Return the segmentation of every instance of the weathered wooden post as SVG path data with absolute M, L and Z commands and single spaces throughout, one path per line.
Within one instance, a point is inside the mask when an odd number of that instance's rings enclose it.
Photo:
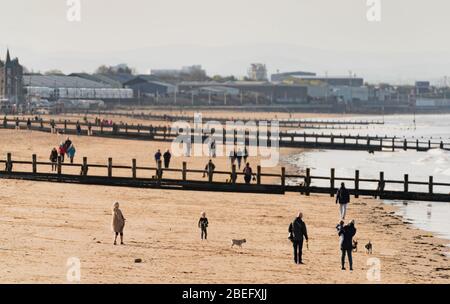
M 384 176 L 384 172 L 381 171 L 379 174 L 379 183 L 378 188 L 377 190 L 379 191 L 378 194 L 381 200 L 381 198 L 382 194 L 384 190 L 385 185 Z
M 57 159 L 57 174 L 60 175 L 61 175 L 62 171 L 62 160 L 60 154 Z
M 431 140 L 428 140 L 428 149 L 431 149 Z
M 396 151 L 395 150 L 395 138 L 392 138 L 392 152 Z
M 355 170 L 355 182 L 354 180 L 355 184 L 355 198 L 359 198 L 359 179 L 360 173 L 359 175 L 359 170 Z
M 64 133 L 67 134 L 67 120 L 64 120 Z
M 234 163 L 232 166 L 232 171 L 231 176 L 232 184 L 235 184 L 236 182 L 236 166 Z
M 429 176 L 429 186 L 428 184 L 429 190 L 429 194 L 433 194 L 433 176 Z
M 163 172 L 162 169 L 162 161 L 160 160 L 158 160 L 157 165 L 157 177 L 159 182 L 161 182 Z
M 12 172 L 12 166 L 13 168 L 11 153 L 7 153 L 7 157 L 6 170 L 8 173 Z
M 383 150 L 383 138 L 380 138 L 380 150 Z
M 88 170 L 88 168 L 87 157 L 83 157 L 83 161 L 82 170 L 81 169 L 82 173 L 82 176 L 87 176 Z
M 403 145 L 403 149 L 405 152 L 408 148 L 407 141 L 408 140 L 404 139 Z
M 111 178 L 112 176 L 112 158 L 108 158 L 108 177 Z
M 137 124 L 137 129 L 139 135 L 140 133 L 140 124 Z
M 37 163 L 37 158 L 36 154 L 33 154 L 32 157 L 32 170 L 33 174 L 37 173 L 37 166 L 36 161 Z
M 184 162 L 182 164 L 182 180 L 185 181 L 186 181 L 187 177 L 187 164 L 188 163 Z
M 440 143 L 440 149 L 444 149 L 444 144 L 442 140 Z
M 331 168 L 330 177 L 330 196 L 333 197 L 334 197 L 335 191 L 335 168 Z
M 306 170 L 305 185 L 306 189 L 305 192 L 306 196 L 309 196 L 310 195 L 310 191 L 309 189 L 311 182 L 310 168 L 307 168 Z
M 281 170 L 281 185 L 284 191 L 284 188 L 286 184 L 286 172 L 285 167 L 282 167 Z
M 405 193 L 408 192 L 409 184 L 408 180 L 409 178 L 408 174 L 405 174 L 404 177 L 404 191 Z
M 419 149 L 419 141 L 420 140 L 416 139 L 416 151 L 420 150 Z
M 136 159 L 132 159 L 132 177 L 134 180 L 137 176 L 137 172 L 136 167 L 137 167 L 137 163 Z
M 259 186 L 261 183 L 261 167 L 259 164 L 257 167 L 257 172 L 256 181 Z

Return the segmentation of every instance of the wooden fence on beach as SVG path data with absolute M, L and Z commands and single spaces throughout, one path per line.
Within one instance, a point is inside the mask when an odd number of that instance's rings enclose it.
M 217 141 L 236 144 L 241 143 L 246 146 L 255 145 L 259 146 L 261 142 L 267 142 L 268 146 L 272 145 L 272 141 L 277 141 L 279 147 L 303 148 L 312 149 L 355 150 L 372 152 L 385 150 L 390 151 L 403 150 L 426 151 L 437 148 L 446 150 L 450 150 L 450 143 L 428 139 L 428 140 L 411 139 L 383 136 L 328 134 L 282 131 L 276 136 L 270 132 L 270 128 L 267 128 L 267 132 L 260 132 L 260 127 L 253 130 L 244 130 L 241 134 L 237 129 L 230 134 L 225 129 L 215 132 L 208 130 L 189 130 L 194 143 L 194 137 L 201 132 L 202 143 L 213 133 Z M 92 136 L 160 141 L 171 141 L 181 134 L 178 131 L 174 132 L 170 126 L 136 125 L 126 123 L 109 125 L 79 122 L 82 129 L 80 135 L 88 135 L 88 129 L 90 125 Z M 62 133 L 70 135 L 77 134 L 76 126 L 77 122 L 66 120 L 61 121 L 54 121 L 55 127 Z M 30 129 L 38 131 L 51 132 L 51 120 L 30 120 Z M 13 130 L 18 122 L 20 128 L 26 128 L 27 119 L 4 119 L 0 127 Z
M 350 193 L 356 197 L 363 196 L 380 197 L 381 199 L 450 202 L 450 183 L 436 182 L 431 175 L 427 181 L 412 181 L 406 173 L 403 180 L 393 180 L 385 178 L 384 172 L 380 172 L 378 179 L 361 178 L 358 169 L 353 177 L 340 177 L 335 175 L 335 169 L 330 169 L 330 176 L 313 176 L 309 168 L 305 170 L 305 174 L 287 174 L 284 167 L 280 168 L 280 173 L 263 173 L 262 168 L 258 166 L 253 176 L 253 181 L 250 185 L 243 183 L 241 178 L 245 173 L 238 172 L 235 165 L 228 171 L 189 169 L 186 162 L 182 162 L 182 168 L 163 168 L 161 160 L 154 167 L 138 165 L 136 159 L 132 160 L 130 165 L 114 164 L 111 157 L 105 164 L 91 163 L 84 156 L 82 163 L 73 164 L 62 162 L 60 157 L 56 163 L 38 161 L 37 155 L 33 154 L 31 160 L 15 160 L 9 152 L 5 159 L 0 159 L 0 178 L 62 183 L 70 183 L 92 185 L 117 186 L 147 188 L 156 188 L 172 190 L 188 190 L 251 193 L 281 194 L 292 192 L 308 195 L 312 193 L 335 195 L 340 182 L 345 182 Z M 412 187 L 425 187 L 426 191 L 420 191 Z M 90 173 L 91 169 L 96 169 L 95 174 Z M 57 167 L 55 171 L 51 170 L 52 165 Z
M 147 113 L 141 112 L 142 113 L 126 112 L 102 111 L 80 111 L 73 110 L 64 112 L 64 114 L 77 114 L 88 115 L 124 117 L 146 120 L 178 121 L 193 122 L 195 116 L 183 115 Z M 299 127 L 303 125 L 363 125 L 384 124 L 384 121 L 380 120 L 333 119 L 308 119 L 289 118 L 285 119 L 273 119 L 278 122 L 280 126 L 289 127 Z M 216 121 L 223 123 L 236 120 L 245 122 L 252 121 L 265 121 L 270 119 L 264 118 L 258 119 L 252 118 L 222 117 L 201 117 L 205 121 Z

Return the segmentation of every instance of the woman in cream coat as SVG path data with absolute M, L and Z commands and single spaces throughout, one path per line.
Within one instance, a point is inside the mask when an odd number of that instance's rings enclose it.
M 123 231 L 125 223 L 125 219 L 123 215 L 121 210 L 119 208 L 119 204 L 120 203 L 116 202 L 113 207 L 112 228 L 112 229 L 115 234 L 114 245 L 118 244 L 117 243 L 117 238 L 120 233 L 121 245 L 125 244 L 123 242 Z

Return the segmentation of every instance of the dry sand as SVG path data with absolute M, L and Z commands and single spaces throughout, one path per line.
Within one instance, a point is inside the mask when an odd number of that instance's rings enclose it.
M 379 258 L 381 263 L 381 283 L 450 283 L 450 266 L 444 241 L 404 223 L 402 219 L 394 213 L 395 209 L 376 200 L 366 198 L 354 199 L 349 208 L 348 218 L 356 219 L 359 250 L 354 256 L 354 272 L 341 271 L 338 239 L 335 228 L 338 221 L 338 211 L 333 199 L 326 196 L 303 197 L 298 194 L 268 195 L 121 188 L 7 180 L 0 180 L 0 228 L 3 233 L 0 237 L 0 283 L 66 283 L 67 259 L 75 256 L 81 260 L 81 283 L 374 283 L 367 279 L 368 258 Z M 153 153 L 157 147 L 164 149 L 168 147 L 167 143 L 81 137 L 72 137 L 78 151 L 76 161 L 87 155 L 89 162 L 106 163 L 107 156 L 113 157 L 114 163 L 130 165 L 133 157 L 141 164 L 153 163 Z M 0 130 L 0 159 L 4 159 L 7 152 L 13 152 L 13 159 L 31 159 L 31 154 L 36 153 L 41 161 L 47 161 L 50 148 L 65 138 L 61 136 L 37 132 Z M 303 210 L 310 237 L 309 248 L 304 250 L 305 265 L 294 265 L 292 257 L 292 247 L 287 238 L 287 226 L 299 210 Z M 124 246 L 113 246 L 113 235 L 110 228 L 112 203 L 118 201 L 127 220 Z M 208 241 L 201 241 L 197 221 L 202 210 L 207 212 L 210 224 Z M 174 158 L 173 165 L 179 168 L 183 160 L 188 161 L 188 167 L 203 168 L 207 158 Z M 230 248 L 231 238 L 247 238 L 243 248 Z M 374 245 L 373 255 L 364 254 L 364 245 L 369 239 Z M 227 159 L 223 157 L 215 160 L 219 170 L 228 168 Z M 135 258 L 141 258 L 143 263 L 134 263 Z M 293 150 L 282 150 L 283 154 L 293 153 Z M 272 172 L 279 172 L 279 168 L 272 168 Z M 259 160 L 251 158 L 252 165 Z

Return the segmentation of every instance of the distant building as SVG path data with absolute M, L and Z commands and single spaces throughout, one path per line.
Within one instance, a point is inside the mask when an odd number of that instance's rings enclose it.
M 311 72 L 297 71 L 293 72 L 289 72 L 272 74 L 271 77 L 271 81 L 274 82 L 282 82 L 292 77 L 305 76 L 316 76 L 316 74 Z
M 332 77 L 324 76 L 309 76 L 301 75 L 303 76 L 292 75 L 289 79 L 285 80 L 291 82 L 306 85 L 315 85 L 326 84 L 332 86 L 343 86 L 360 87 L 364 85 L 364 79 L 357 77 L 341 76 L 343 77 L 336 76 Z
M 257 81 L 267 81 L 268 78 L 267 73 L 267 69 L 265 64 L 257 63 L 253 63 L 248 70 L 248 77 L 250 80 Z
M 115 88 L 108 84 L 87 79 L 75 76 L 55 75 L 25 75 L 23 78 L 25 91 L 27 100 L 46 99 L 50 101 L 56 101 L 60 99 L 90 99 L 94 100 L 103 99 L 109 100 L 120 99 L 128 99 L 133 98 L 133 92 L 131 89 L 119 88 Z
M 16 58 L 11 60 L 10 53 L 7 49 L 6 61 L 4 62 L 0 60 L 0 98 L 8 100 L 11 103 L 19 103 L 23 102 L 23 67 L 19 64 L 19 60 Z
M 430 92 L 430 82 L 428 81 L 417 81 L 415 82 L 416 94 L 425 94 Z
M 200 81 L 205 80 L 207 77 L 206 71 L 202 67 L 201 65 L 193 65 L 191 66 L 184 66 L 180 69 L 152 69 L 150 73 L 153 76 L 158 77 L 164 79 L 184 79 Z
M 133 90 L 135 98 L 146 97 L 161 96 L 169 94 L 173 94 L 176 90 L 176 86 L 171 84 L 159 81 L 152 75 L 139 75 L 125 83 L 124 84 L 125 87 Z

